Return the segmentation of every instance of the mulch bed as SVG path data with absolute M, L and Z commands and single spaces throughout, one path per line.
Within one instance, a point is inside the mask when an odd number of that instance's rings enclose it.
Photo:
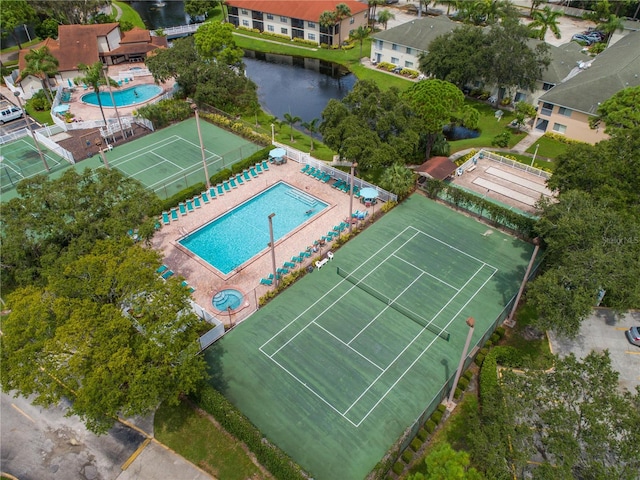
M 95 144 L 97 140 L 102 143 L 102 147 L 106 146 L 104 140 L 101 136 L 98 128 L 94 129 L 72 130 L 65 132 L 72 137 L 57 142 L 59 145 L 72 153 L 76 162 L 80 162 L 95 155 L 99 154 L 99 146 Z M 116 134 L 116 142 L 112 144 L 115 147 L 137 139 L 152 132 L 146 128 L 137 124 L 133 124 L 133 136 L 130 136 L 130 130 L 127 129 L 127 138 L 123 140 L 120 132 Z M 111 143 L 111 137 L 107 140 Z

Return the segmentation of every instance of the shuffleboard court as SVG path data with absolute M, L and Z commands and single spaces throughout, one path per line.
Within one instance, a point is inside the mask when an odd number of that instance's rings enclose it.
M 486 173 L 508 181 L 524 187 L 544 195 L 548 196 L 552 195 L 550 191 L 544 184 L 537 183 L 528 179 L 522 177 L 522 176 L 515 174 L 493 167 L 489 167 L 486 171 Z
M 537 199 L 514 190 L 486 179 L 482 178 L 477 178 L 473 180 L 473 183 L 482 187 L 498 193 L 505 196 L 516 200 L 527 205 L 533 206 L 537 201 Z
M 444 385 L 454 375 L 467 335 L 466 319 L 471 315 L 477 320 L 472 345 L 480 341 L 517 290 L 533 247 L 415 194 L 339 250 L 328 265 L 304 277 L 234 329 L 205 353 L 212 372 L 211 383 L 229 398 L 272 441 L 277 444 L 316 479 L 363 479 L 391 446 L 439 396 Z

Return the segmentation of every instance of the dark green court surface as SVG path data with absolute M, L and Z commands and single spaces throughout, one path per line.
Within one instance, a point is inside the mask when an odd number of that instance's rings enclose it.
M 258 426 L 267 438 L 277 444 L 317 480 L 363 479 L 405 430 L 412 425 L 456 371 L 468 330 L 465 320 L 471 315 L 477 320 L 472 345 L 480 341 L 518 289 L 533 247 L 416 194 L 339 250 L 332 261 L 302 279 L 224 337 L 205 353 L 213 371 L 212 383 Z

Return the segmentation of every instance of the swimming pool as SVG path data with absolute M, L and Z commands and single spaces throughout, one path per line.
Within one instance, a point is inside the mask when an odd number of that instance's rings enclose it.
M 160 94 L 164 91 L 160 86 L 152 84 L 144 84 L 124 89 L 112 88 L 113 99 L 117 107 L 124 107 L 143 103 Z M 103 107 L 114 107 L 109 91 L 100 91 L 100 100 Z M 96 92 L 86 94 L 81 97 L 81 101 L 94 105 L 98 105 L 98 98 Z
M 327 208 L 328 204 L 284 182 L 279 182 L 262 192 L 179 240 L 180 244 L 221 272 L 226 275 L 265 249 L 270 241 L 268 216 L 274 212 L 273 222 L 274 242 L 283 237 Z

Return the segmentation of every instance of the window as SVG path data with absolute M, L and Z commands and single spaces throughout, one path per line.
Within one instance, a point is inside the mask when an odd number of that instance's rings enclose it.
M 383 48 L 383 41 L 381 40 L 376 40 L 375 42 L 375 46 L 377 50 L 382 50 Z
M 407 61 L 405 61 L 405 65 L 403 65 L 407 68 L 413 68 L 413 62 Z
M 516 92 L 515 98 L 514 99 L 514 103 L 517 103 L 522 101 L 526 101 L 526 94 L 521 92 Z
M 283 23 L 288 23 L 288 17 L 282 16 L 280 16 L 280 21 Z
M 411 47 L 406 47 L 406 53 L 410 55 L 414 52 L 413 51 Z
M 288 29 L 286 28 L 281 28 L 281 34 L 288 35 Z
M 308 34 L 308 39 L 314 41 L 316 40 L 316 38 L 315 34 L 311 33 Z
M 248 15 L 248 11 L 245 9 L 241 9 L 241 13 L 244 15 Z
M 350 19 L 350 24 L 354 24 L 355 23 L 355 19 L 356 18 L 352 17 Z
M 308 27 L 311 28 L 316 28 L 316 26 L 314 22 L 308 22 Z
M 268 31 L 270 32 L 274 32 L 274 26 L 272 25 L 268 25 L 267 28 Z
M 392 44 L 392 49 L 393 51 L 397 51 L 398 49 L 398 45 L 396 44 Z
M 544 81 L 542 89 L 546 91 L 551 89 L 552 87 L 553 89 L 554 84 L 546 82 L 545 83 Z
M 563 134 L 566 132 L 566 126 L 561 124 L 555 123 L 554 122 L 553 131 Z
M 267 13 L 266 15 L 268 20 L 272 20 L 274 19 L 273 14 L 271 14 Z
M 551 115 L 553 108 L 553 104 L 547 102 L 543 102 L 545 103 L 542 103 L 542 107 L 540 113 L 542 115 L 548 116 Z
M 399 59 L 396 57 L 391 57 L 391 63 L 396 64 L 394 65 L 398 65 L 399 63 Z
M 243 26 L 248 27 L 249 27 L 249 21 L 245 19 L 242 22 Z
M 563 107 L 559 107 L 558 113 L 561 115 L 568 117 L 571 117 L 572 111 L 571 109 Z

